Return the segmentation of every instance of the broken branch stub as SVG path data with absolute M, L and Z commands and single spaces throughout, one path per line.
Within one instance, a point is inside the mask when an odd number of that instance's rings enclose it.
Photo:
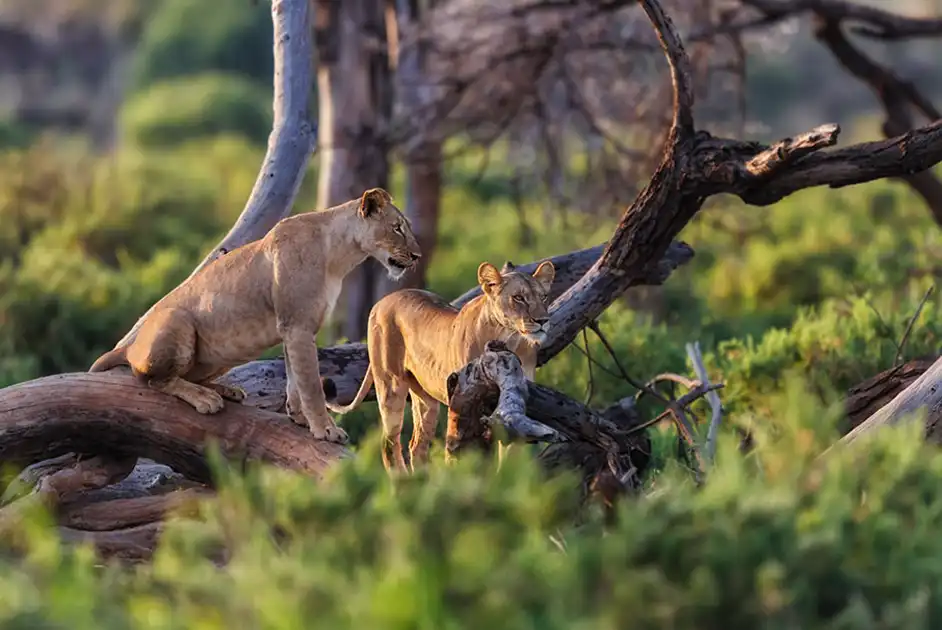
M 553 442 L 561 439 L 557 431 L 527 416 L 526 409 L 528 386 L 519 358 L 501 341 L 491 341 L 486 344 L 484 353 L 459 370 L 449 375 L 447 383 L 448 399 L 448 428 L 446 432 L 446 449 L 450 457 L 455 455 L 465 442 L 473 441 L 481 445 L 485 442 L 490 442 L 494 425 L 501 425 L 511 440 L 521 440 L 527 442 Z M 496 403 L 490 405 L 496 391 Z

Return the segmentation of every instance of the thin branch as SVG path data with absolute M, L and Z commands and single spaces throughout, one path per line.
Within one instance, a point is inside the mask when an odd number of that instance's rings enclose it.
M 713 389 L 706 395 L 711 408 L 711 418 L 704 448 L 707 460 L 711 465 L 714 460 L 719 427 L 722 419 L 722 404 L 718 394 Z M 698 342 L 686 344 L 686 351 L 699 380 L 704 386 L 709 387 L 710 383 Z
M 901 338 L 897 344 L 897 348 L 893 363 L 894 368 L 898 364 L 902 356 L 903 349 L 911 333 L 915 322 L 921 313 L 927 301 L 934 289 L 935 285 L 930 285 L 923 296 L 916 310 L 910 319 L 904 332 Z

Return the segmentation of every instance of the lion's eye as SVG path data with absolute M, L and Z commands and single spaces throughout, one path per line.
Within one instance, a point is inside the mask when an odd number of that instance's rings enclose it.
M 516 302 L 520 304 L 524 304 L 525 301 L 521 295 L 514 295 L 512 299 Z
M 404 232 L 401 226 L 397 224 L 394 228 L 394 231 L 399 234 L 403 236 L 404 236 Z

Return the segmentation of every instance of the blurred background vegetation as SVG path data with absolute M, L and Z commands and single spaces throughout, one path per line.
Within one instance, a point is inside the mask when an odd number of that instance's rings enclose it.
M 810 189 L 765 209 L 715 197 L 681 235 L 697 254 L 661 288 L 634 289 L 599 321 L 629 372 L 639 381 L 665 371 L 690 373 L 683 344 L 699 340 L 733 425 L 748 426 L 760 436 L 756 465 L 727 456 L 705 492 L 695 493 L 662 454 L 646 500 L 626 505 L 620 527 L 604 538 L 593 534 L 594 520 L 573 531 L 563 484 L 544 484 L 521 455 L 497 475 L 471 461 L 454 473 L 433 469 L 393 493 L 368 442 L 378 426 L 373 402 L 343 420 L 365 455 L 320 489 L 274 472 L 230 480 L 235 490 L 221 497 L 202 526 L 175 530 L 155 566 L 135 572 L 95 569 L 90 555 L 59 549 L 37 529 L 27 564 L 0 563 L 0 622 L 4 628 L 302 628 L 315 615 L 324 627 L 417 627 L 928 628 L 942 620 L 942 563 L 936 530 L 942 522 L 942 459 L 890 437 L 873 447 L 870 460 L 815 479 L 805 465 L 817 447 L 834 439 L 835 407 L 848 387 L 906 358 L 940 354 L 942 303 L 934 293 L 901 349 L 902 332 L 942 268 L 942 233 L 923 203 L 904 182 L 884 181 L 838 190 Z M 271 24 L 269 3 L 235 0 L 0 0 L 0 387 L 53 373 L 83 370 L 126 331 L 147 307 L 182 280 L 239 215 L 255 180 L 271 124 Z M 518 195 L 501 144 L 485 155 L 481 148 L 445 162 L 437 247 L 427 287 L 451 299 L 470 288 L 481 260 L 526 262 L 599 243 L 609 237 L 615 217 L 549 210 L 545 194 Z M 786 50 L 750 53 L 746 90 L 750 119 L 763 123 L 755 138 L 784 137 L 827 121 L 842 123 L 841 144 L 879 137 L 880 108 L 865 86 L 843 73 L 810 37 L 799 31 Z M 932 96 L 942 92 L 939 41 L 871 48 Z M 583 400 L 590 384 L 587 359 L 570 347 L 538 372 L 538 380 Z M 598 367 L 593 372 L 591 405 L 601 407 L 635 391 L 622 380 Z M 221 536 L 236 544 L 236 560 L 224 575 L 201 557 Z M 318 163 L 313 159 L 294 208 L 299 212 L 315 207 Z M 274 522 L 297 536 L 279 550 L 263 531 Z M 393 163 L 389 188 L 396 198 L 406 197 L 402 164 Z M 899 1 L 894 11 L 940 12 L 932 3 Z M 590 335 L 589 354 L 615 372 L 600 343 Z M 564 553 L 547 541 L 559 536 Z

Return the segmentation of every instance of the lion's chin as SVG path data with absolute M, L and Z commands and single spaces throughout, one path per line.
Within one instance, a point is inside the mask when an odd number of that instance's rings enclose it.
M 405 273 L 409 269 L 409 265 L 404 265 L 391 257 L 388 257 L 381 261 L 387 272 L 390 279 L 397 281 L 402 278 Z
M 404 275 L 407 269 L 405 268 L 401 268 L 389 265 L 384 265 L 386 269 L 388 277 L 393 281 L 397 281 L 401 279 Z
M 536 345 L 542 345 L 546 341 L 548 337 L 546 331 L 541 331 L 533 333 L 525 332 L 521 333 L 523 337 L 532 343 Z

